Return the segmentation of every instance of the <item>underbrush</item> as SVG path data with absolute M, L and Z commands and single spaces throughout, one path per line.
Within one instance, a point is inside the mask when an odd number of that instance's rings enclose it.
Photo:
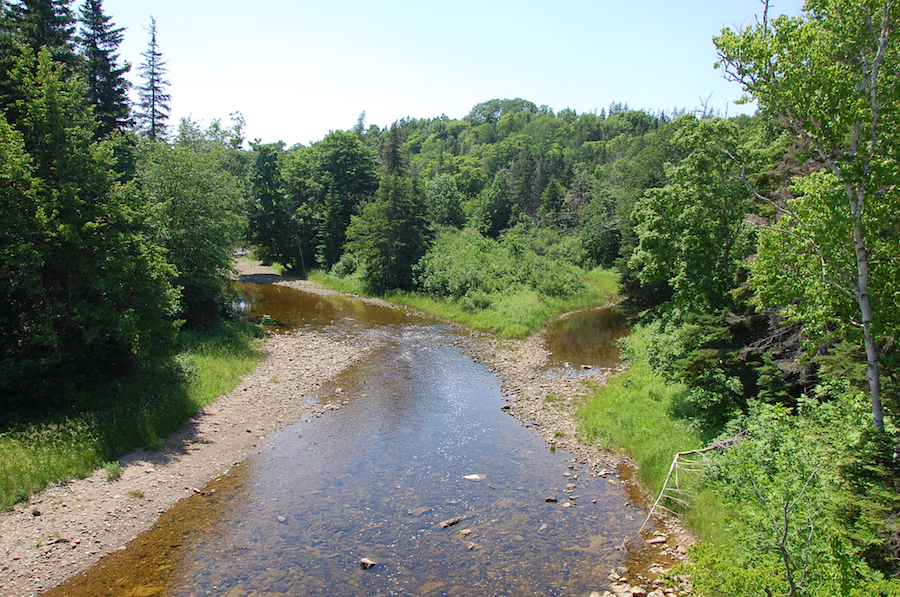
M 97 468 L 139 446 L 157 449 L 162 446 L 164 438 L 203 407 L 234 388 L 242 377 L 254 369 L 262 358 L 259 329 L 229 322 L 204 333 L 185 331 L 181 333 L 178 353 L 170 360 L 147 366 L 123 378 L 83 391 L 68 402 L 82 406 L 70 408 L 69 412 L 50 416 L 28 411 L 9 413 L 0 432 L 0 509 L 7 510 L 50 484 L 88 476 Z
M 792 407 L 750 399 L 746 410 L 732 417 L 716 439 L 743 437 L 730 450 L 706 452 L 704 465 L 681 471 L 679 482 L 685 505 L 669 501 L 662 504 L 677 511 L 700 539 L 682 570 L 691 574 L 696 589 L 707 596 L 779 594 L 808 595 L 900 595 L 900 582 L 895 577 L 900 498 L 894 486 L 893 429 L 886 433 L 872 431 L 865 393 L 853 384 L 858 374 L 848 374 L 845 361 L 840 368 L 823 360 L 818 387 Z M 654 498 L 662 489 L 675 453 L 703 446 L 705 426 L 683 416 L 679 407 L 692 389 L 652 368 L 649 357 L 666 349 L 657 326 L 636 326 L 622 344 L 630 365 L 628 371 L 595 390 L 594 396 L 578 411 L 579 431 L 584 439 L 632 456 L 638 464 L 640 478 Z
M 499 240 L 484 237 L 474 230 L 443 231 L 430 250 L 415 267 L 416 288 L 409 292 L 394 290 L 380 296 L 392 303 L 407 306 L 465 326 L 475 330 L 492 333 L 502 337 L 526 337 L 563 313 L 596 307 L 609 303 L 617 293 L 618 272 L 598 269 L 587 272 L 567 261 L 537 254 L 523 238 L 512 236 Z M 308 279 L 334 290 L 367 296 L 377 295 L 365 283 L 365 272 L 361 271 L 352 255 L 346 254 L 330 272 L 311 271 Z

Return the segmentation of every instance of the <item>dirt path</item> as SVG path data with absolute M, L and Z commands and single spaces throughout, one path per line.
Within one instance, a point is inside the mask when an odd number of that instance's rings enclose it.
M 149 528 L 164 511 L 257 450 L 269 434 L 316 410 L 303 399 L 374 347 L 350 340 L 344 342 L 310 330 L 269 337 L 265 345 L 266 361 L 233 391 L 205 409 L 169 438 L 160 451 L 139 450 L 121 458 L 121 478 L 110 483 L 101 468 L 88 478 L 53 487 L 33 496 L 28 505 L 0 515 L 0 595 L 13 597 L 38 595 L 91 565 L 105 555 L 121 549 L 139 533 Z M 572 453 L 574 458 L 611 482 L 631 484 L 630 495 L 637 499 L 641 489 L 625 478 L 630 462 L 600 449 L 579 443 L 574 413 L 588 390 L 582 381 L 561 375 L 547 378 L 548 354 L 539 335 L 523 341 L 499 340 L 473 333 L 463 342 L 468 356 L 491 366 L 504 385 L 504 392 L 513 400 L 503 409 L 535 430 L 548 442 Z M 681 557 L 691 537 L 676 526 L 657 533 L 641 553 L 646 562 L 610 572 L 610 590 L 617 594 L 646 594 L 659 597 L 665 593 L 652 581 L 664 568 L 647 564 L 670 563 Z M 324 294 L 334 294 L 304 281 L 287 281 L 272 270 L 242 259 L 238 264 L 239 274 L 247 281 L 285 284 Z M 590 378 L 602 384 L 611 371 L 601 371 Z M 384 301 L 364 299 L 381 305 Z

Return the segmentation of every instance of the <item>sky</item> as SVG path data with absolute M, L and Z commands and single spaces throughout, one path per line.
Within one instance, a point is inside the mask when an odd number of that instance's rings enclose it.
M 714 67 L 716 51 L 711 38 L 723 29 L 752 25 L 763 10 L 760 0 L 280 0 L 104 0 L 103 8 L 117 26 L 126 28 L 119 55 L 133 65 L 129 80 L 139 83 L 138 68 L 148 44 L 150 15 L 156 19 L 158 46 L 167 62 L 172 126 L 185 116 L 206 124 L 217 118 L 227 123 L 232 112 L 240 112 L 246 121 L 246 139 L 307 145 L 323 138 L 329 131 L 352 128 L 363 110 L 367 125 L 387 126 L 400 118 L 464 117 L 475 104 L 495 98 L 522 98 L 555 110 L 569 108 L 581 113 L 607 108 L 613 102 L 627 103 L 629 108 L 653 111 L 700 107 L 702 102 L 728 116 L 753 111 L 753 106 L 736 105 L 742 90 Z M 771 0 L 774 12 L 799 15 L 803 0 Z

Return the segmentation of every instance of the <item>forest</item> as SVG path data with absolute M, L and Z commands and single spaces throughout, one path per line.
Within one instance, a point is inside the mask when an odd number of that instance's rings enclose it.
M 241 114 L 207 124 L 188 120 L 170 126 L 164 56 L 152 21 L 134 106 L 129 99 L 128 66 L 116 54 L 122 34 L 99 0 L 86 0 L 76 10 L 65 0 L 24 0 L 0 4 L 0 294 L 0 431 L 11 438 L 69 418 L 122 408 L 147 424 L 153 398 L 127 389 L 151 379 L 176 386 L 193 375 L 194 359 L 184 351 L 207 337 L 220 347 L 253 341 L 229 316 L 231 265 L 235 249 L 252 246 L 258 258 L 300 277 L 429 309 L 485 331 L 525 336 L 562 311 L 598 304 L 598 280 L 616 275 L 621 308 L 631 315 L 635 330 L 623 345 L 632 367 L 621 383 L 599 390 L 580 414 L 585 438 L 638 452 L 639 434 L 615 440 L 603 426 L 658 413 L 657 434 L 671 439 L 639 461 L 647 488 L 660 492 L 673 454 L 727 440 L 690 480 L 691 499 L 670 501 L 702 538 L 686 566 L 698 590 L 709 595 L 900 595 L 900 471 L 897 331 L 900 317 L 900 167 L 896 153 L 900 134 L 900 7 L 893 0 L 809 0 L 801 17 L 760 18 L 753 26 L 712 32 L 722 70 L 759 106 L 755 114 L 727 118 L 710 109 L 652 112 L 617 103 L 595 112 L 560 111 L 519 98 L 484 100 L 463 117 L 403 118 L 383 127 L 367 123 L 363 112 L 352 130 L 337 130 L 308 146 L 245 140 Z M 108 460 L 130 446 L 156 441 L 169 422 L 155 431 L 105 444 L 93 460 Z

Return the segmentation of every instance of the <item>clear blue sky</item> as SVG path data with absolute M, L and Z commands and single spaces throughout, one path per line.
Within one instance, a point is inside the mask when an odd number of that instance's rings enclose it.
M 104 0 L 103 7 L 118 26 L 127 27 L 120 54 L 133 64 L 132 82 L 150 36 L 146 30 L 151 14 L 157 19 L 158 42 L 169 69 L 172 123 L 187 115 L 205 123 L 240 110 L 247 122 L 247 138 L 305 144 L 321 139 L 330 130 L 351 128 L 364 110 L 369 124 L 384 126 L 399 118 L 462 117 L 476 104 L 493 98 L 523 98 L 557 111 L 569 107 L 581 113 L 607 107 L 612 101 L 627 103 L 631 108 L 653 110 L 696 107 L 709 96 L 709 105 L 731 115 L 754 109 L 733 104 L 741 95 L 738 85 L 725 81 L 714 65 L 716 54 L 711 38 L 723 28 L 750 25 L 763 8 L 759 0 L 368 0 L 262 1 L 204 0 Z M 773 0 L 775 11 L 799 15 L 803 0 Z

